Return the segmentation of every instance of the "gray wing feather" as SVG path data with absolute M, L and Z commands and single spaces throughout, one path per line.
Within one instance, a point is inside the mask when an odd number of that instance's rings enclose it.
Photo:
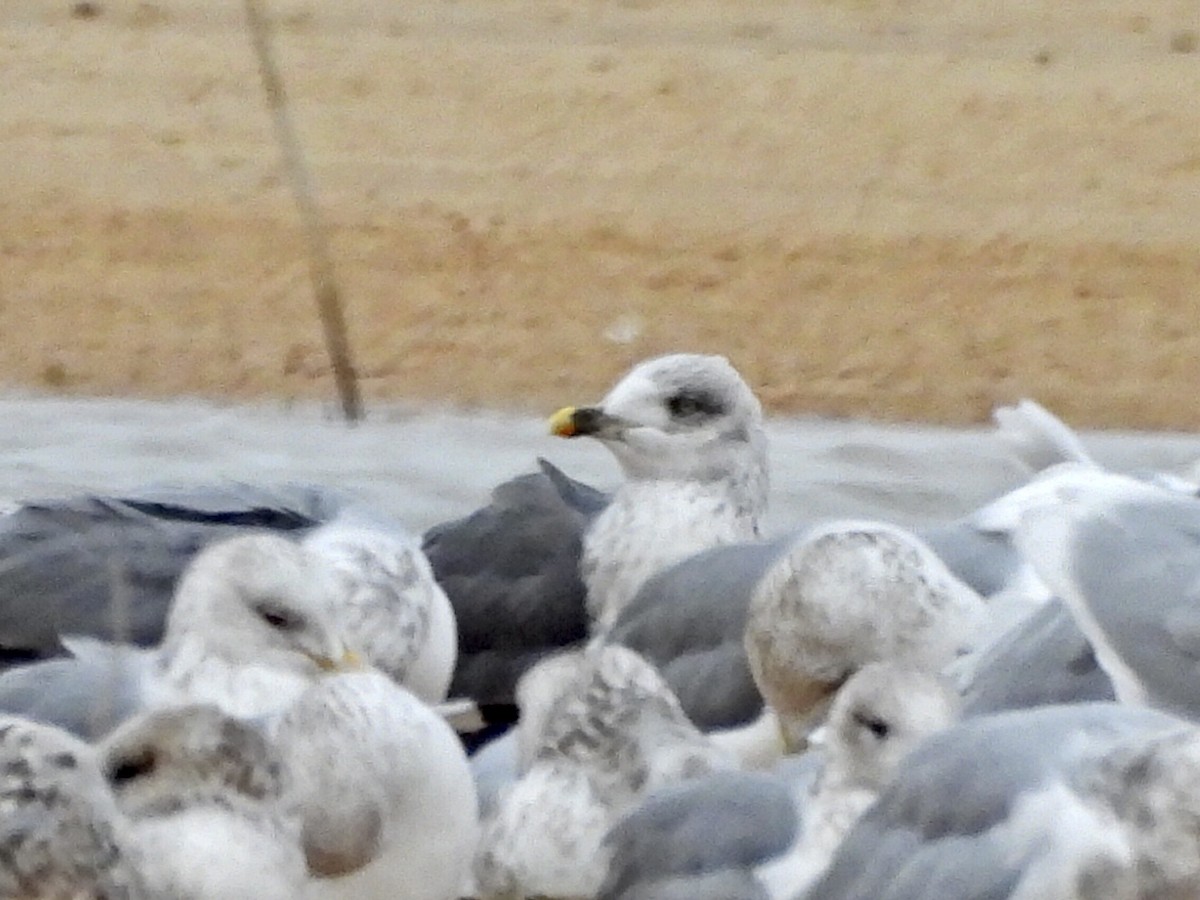
M 1165 493 L 1153 503 L 1127 503 L 1083 518 L 1070 530 L 1068 576 L 1076 595 L 1083 600 L 1116 654 L 1139 676 L 1154 704 L 1192 718 L 1200 708 L 1200 594 L 1200 503 L 1189 497 L 1177 497 Z
M 100 738 L 141 708 L 143 696 L 143 683 L 152 664 L 151 652 L 125 645 L 115 645 L 89 639 L 68 639 L 71 655 L 8 669 L 0 675 L 0 711 L 20 716 L 65 729 L 88 741 Z
M 423 547 L 438 581 L 451 601 L 458 623 L 459 652 L 450 696 L 470 696 L 483 705 L 512 705 L 516 681 L 529 666 L 548 653 L 584 640 L 589 630 L 585 606 L 586 589 L 579 575 L 582 539 L 593 512 L 578 505 L 583 489 L 563 491 L 564 477 L 552 477 L 543 471 L 516 477 L 494 489 L 490 504 L 459 520 L 437 525 L 424 534 Z
M 1097 662 L 1091 646 L 1062 602 L 1053 598 L 1010 630 L 986 651 L 976 666 L 974 676 L 964 691 L 964 717 L 1046 705 L 1115 699 L 1111 682 Z
M 750 722 L 761 712 L 762 700 L 750 672 L 743 643 L 749 601 L 758 582 L 796 538 L 790 534 L 768 541 L 727 545 L 706 550 L 650 577 L 623 611 L 609 633 L 608 640 L 632 648 L 659 668 L 691 719 L 702 728 L 732 727 Z
M 747 870 L 786 851 L 795 836 L 799 821 L 787 781 L 768 775 L 738 772 L 722 772 L 666 789 L 651 796 L 610 830 L 605 842 L 613 853 L 608 873 L 599 895 L 604 900 L 649 896 L 649 886 L 713 875 L 734 870 Z

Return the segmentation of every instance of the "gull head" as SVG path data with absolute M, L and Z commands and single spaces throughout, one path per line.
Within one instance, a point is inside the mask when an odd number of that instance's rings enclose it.
M 598 405 L 563 408 L 550 419 L 551 433 L 563 437 L 593 437 L 610 449 L 628 478 L 638 480 L 687 480 L 710 481 L 732 479 L 760 480 L 765 496 L 766 446 L 761 405 L 743 378 L 723 356 L 677 354 L 654 358 L 640 363 L 619 381 Z
M 872 663 L 857 671 L 839 691 L 831 707 L 826 729 L 830 755 L 842 766 L 846 777 L 859 786 L 879 790 L 891 779 L 902 759 L 927 737 L 949 726 L 958 718 L 960 705 L 958 696 L 946 680 L 923 670 L 886 663 Z
M 178 583 L 165 631 L 164 646 L 168 651 L 190 640 L 202 646 L 205 652 L 234 665 L 254 665 L 313 677 L 325 671 L 351 670 L 361 666 L 356 655 L 346 647 L 334 629 L 328 611 L 328 597 L 336 589 L 331 574 L 315 555 L 286 538 L 264 533 L 235 537 L 206 547 L 192 561 Z
M 225 807 L 273 804 L 285 795 L 284 769 L 270 741 L 251 724 L 224 714 L 214 706 L 193 705 L 160 709 L 131 720 L 108 737 L 100 747 L 102 769 L 122 811 L 133 819 L 174 814 L 193 804 L 214 803 Z

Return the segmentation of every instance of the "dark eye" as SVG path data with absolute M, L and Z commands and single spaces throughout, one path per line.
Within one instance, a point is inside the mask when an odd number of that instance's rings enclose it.
M 283 631 L 298 630 L 303 624 L 301 618 L 293 612 L 284 608 L 274 605 L 264 604 L 257 607 L 257 612 L 261 619 L 272 628 Z
M 877 717 L 865 713 L 857 712 L 853 714 L 854 721 L 859 725 L 871 732 L 874 737 L 881 740 L 887 738 L 890 732 L 890 725 L 885 721 Z
M 722 411 L 721 405 L 712 397 L 703 393 L 688 391 L 682 391 L 668 398 L 667 403 L 668 412 L 674 417 L 683 419 L 717 415 Z
M 149 750 L 145 750 L 134 755 L 114 761 L 109 768 L 108 778 L 111 783 L 118 786 L 152 773 L 158 763 L 155 754 Z

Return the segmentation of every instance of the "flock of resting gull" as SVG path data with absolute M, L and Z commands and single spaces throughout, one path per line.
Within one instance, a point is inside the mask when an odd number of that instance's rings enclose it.
M 711 900 L 1200 898 L 1200 632 L 1200 502 L 1196 485 L 1171 474 L 1105 472 L 1066 426 L 1032 401 L 996 410 L 997 434 L 1032 472 L 1029 482 L 962 519 L 914 531 L 881 521 L 803 521 L 784 534 L 759 532 L 770 488 L 761 406 L 744 380 L 722 357 L 678 354 L 639 363 L 595 406 L 564 408 L 549 421 L 553 435 L 598 439 L 620 463 L 624 483 L 605 494 L 546 464 L 496 488 L 487 506 L 416 538 L 366 503 L 325 488 L 223 484 L 21 503 L 0 522 L 0 896 L 7 898 L 283 898 Z

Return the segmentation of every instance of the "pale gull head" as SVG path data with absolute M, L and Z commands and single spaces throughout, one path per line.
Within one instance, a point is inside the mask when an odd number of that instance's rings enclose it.
M 850 678 L 833 700 L 825 730 L 831 767 L 838 769 L 845 782 L 878 791 L 886 785 L 904 757 L 923 739 L 950 725 L 959 715 L 960 699 L 947 679 L 923 670 L 881 662 L 867 665 Z
M 831 522 L 801 534 L 792 548 L 760 581 L 750 602 L 745 641 L 749 664 L 764 698 L 781 720 L 789 746 L 799 746 L 808 727 L 847 678 L 868 663 L 883 661 L 937 672 L 954 658 L 976 628 L 985 610 L 982 599 L 952 575 L 928 547 L 906 530 L 881 522 Z
M 230 665 L 253 666 L 310 677 L 343 664 L 348 650 L 334 630 L 328 611 L 328 598 L 335 586 L 328 572 L 316 556 L 283 537 L 255 533 L 208 546 L 195 557 L 181 578 L 167 622 L 162 649 L 165 659 L 202 654 Z
M 315 684 L 274 723 L 275 741 L 292 777 L 302 816 L 302 846 L 312 876 L 307 898 L 388 898 L 392 900 L 448 900 L 456 898 L 469 869 L 478 834 L 477 800 L 466 756 L 456 734 L 436 712 L 380 672 L 359 672 L 328 677 Z
M 457 649 L 457 628 L 449 599 L 436 581 L 429 562 L 414 538 L 397 532 L 335 522 L 312 531 L 302 543 L 331 569 L 335 588 L 328 596 L 328 611 L 347 640 L 370 663 L 428 703 L 444 701 L 454 669 Z
M 156 895 L 191 900 L 248 896 L 273 900 L 299 896 L 306 877 L 299 841 L 299 821 L 287 796 L 288 784 L 280 758 L 268 740 L 252 726 L 208 706 L 186 706 L 150 712 L 123 725 L 101 745 L 102 767 L 120 808 L 130 821 L 130 846 L 147 883 Z
M 91 749 L 81 741 L 57 729 L 12 717 L 0 717 L 0 896 L 18 898 L 106 898 L 110 900 L 139 900 L 150 897 L 127 851 L 128 832 Z
M 600 441 L 613 453 L 629 480 L 727 481 L 736 483 L 743 501 L 756 512 L 765 506 L 767 489 L 766 443 L 761 405 L 747 384 L 724 357 L 689 354 L 675 354 L 647 360 L 634 367 L 597 406 L 562 409 L 552 420 L 552 430 L 563 437 L 590 436 Z
M 833 702 L 824 731 L 823 766 L 801 801 L 802 826 L 791 848 L 777 859 L 756 869 L 756 875 L 772 897 L 790 897 L 812 882 L 825 869 L 839 844 L 861 814 L 872 804 L 902 764 L 902 760 L 926 738 L 950 726 L 958 716 L 959 700 L 948 681 L 925 671 L 886 663 L 872 663 L 859 670 L 841 689 Z

